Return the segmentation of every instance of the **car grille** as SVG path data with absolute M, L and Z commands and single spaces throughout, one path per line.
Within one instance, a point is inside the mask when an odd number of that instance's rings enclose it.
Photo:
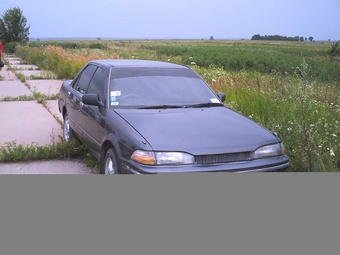
M 235 153 L 223 154 L 205 155 L 201 155 L 195 156 L 195 163 L 198 164 L 206 164 L 225 163 L 234 162 L 245 161 L 249 161 L 250 159 L 250 152 L 243 152 L 241 153 Z

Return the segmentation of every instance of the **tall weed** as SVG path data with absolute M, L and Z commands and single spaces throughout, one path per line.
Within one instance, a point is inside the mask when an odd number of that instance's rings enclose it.
M 29 63 L 37 65 L 41 69 L 49 70 L 53 72 L 59 79 L 70 79 L 74 78 L 79 71 L 88 61 L 93 60 L 107 58 L 119 58 L 119 56 L 115 54 L 108 56 L 99 52 L 95 52 L 89 51 L 87 54 L 83 52 L 78 52 L 74 53 L 66 50 L 61 47 L 49 45 L 43 48 L 32 48 L 25 46 L 21 46 L 17 48 L 16 54 L 24 60 Z

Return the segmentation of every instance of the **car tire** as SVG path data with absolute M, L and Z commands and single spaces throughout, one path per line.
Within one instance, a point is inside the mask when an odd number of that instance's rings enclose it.
M 101 165 L 100 174 L 118 174 L 120 173 L 119 169 L 119 165 L 116 154 L 113 148 L 111 148 L 106 152 L 104 160 Z
M 65 141 L 69 141 L 73 139 L 75 137 L 74 132 L 70 126 L 70 124 L 69 117 L 67 113 L 65 113 L 64 118 L 63 135 Z

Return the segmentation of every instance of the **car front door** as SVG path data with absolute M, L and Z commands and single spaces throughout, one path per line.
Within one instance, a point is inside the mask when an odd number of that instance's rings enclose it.
M 99 100 L 103 106 L 84 105 L 83 109 L 86 116 L 86 131 L 89 137 L 88 145 L 92 151 L 96 153 L 100 153 L 100 149 L 102 140 L 106 133 L 105 126 L 106 121 L 103 115 L 105 115 L 107 109 L 105 108 L 106 104 L 106 94 L 108 79 L 108 70 L 102 67 L 98 67 L 95 72 L 91 80 L 88 88 L 86 93 L 93 93 L 97 95 Z
M 84 104 L 82 102 L 82 96 L 87 90 L 90 82 L 95 71 L 97 66 L 91 64 L 84 68 L 84 69 L 73 85 L 74 91 L 74 95 L 69 95 L 71 104 L 72 104 L 68 111 L 69 115 L 71 119 L 76 125 L 74 128 L 79 135 L 82 140 L 87 139 L 86 126 L 86 113 L 84 108 Z

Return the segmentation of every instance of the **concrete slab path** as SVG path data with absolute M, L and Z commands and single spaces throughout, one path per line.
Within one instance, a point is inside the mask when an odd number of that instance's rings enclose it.
M 58 137 L 63 135 L 63 131 L 61 126 L 49 112 L 45 109 L 43 105 L 38 103 L 35 101 L 14 101 L 10 102 L 0 102 L 0 114 L 1 118 L 0 133 L 1 134 L 0 141 L 0 145 L 4 145 L 5 143 L 14 141 L 18 144 L 26 145 L 35 144 L 39 146 L 48 145 L 61 140 Z
M 8 143 L 15 142 L 16 144 L 29 145 L 34 144 L 40 146 L 49 145 L 60 141 L 63 133 L 62 127 L 58 121 L 63 119 L 59 111 L 57 100 L 47 100 L 45 105 L 39 104 L 36 100 L 24 101 L 19 101 L 18 98 L 25 98 L 32 99 L 35 91 L 48 96 L 58 94 L 63 81 L 61 80 L 47 80 L 49 79 L 28 80 L 24 83 L 17 78 L 14 72 L 23 74 L 28 78 L 31 73 L 40 74 L 41 71 L 37 71 L 38 67 L 24 64 L 21 68 L 21 60 L 16 57 L 9 57 L 5 58 L 11 67 L 15 67 L 14 71 L 9 70 L 7 64 L 0 72 L 0 147 L 4 146 Z M 82 161 L 75 159 L 70 160 L 60 160 L 38 161 L 7 163 L 0 162 L 0 174 L 94 174 L 94 170 L 87 166 Z
M 21 81 L 17 80 L 13 80 L 15 81 L 0 81 L 0 100 L 4 100 L 6 97 L 16 98 L 20 96 L 28 96 L 32 97 L 33 95 L 32 91 L 28 89 L 28 87 L 24 85 Z

